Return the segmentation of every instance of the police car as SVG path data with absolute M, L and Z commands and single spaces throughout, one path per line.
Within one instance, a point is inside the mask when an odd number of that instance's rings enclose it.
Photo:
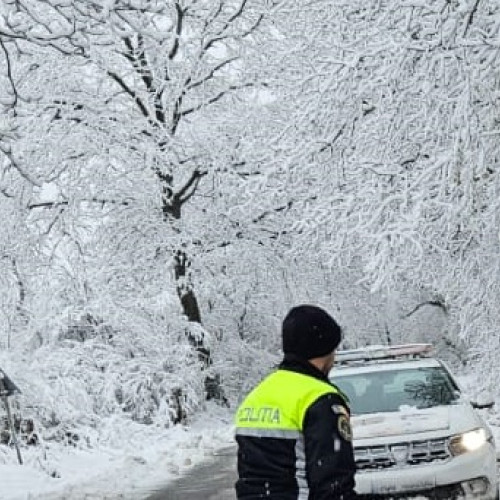
M 353 441 L 356 465 L 356 489 L 362 498 L 371 499 L 429 498 L 434 499 L 471 499 L 498 500 L 496 453 L 493 434 L 476 409 L 492 407 L 492 402 L 481 405 L 467 401 L 458 383 L 444 363 L 432 356 L 432 346 L 428 344 L 409 344 L 401 346 L 375 346 L 357 350 L 339 351 L 329 378 L 350 398 L 352 415 Z

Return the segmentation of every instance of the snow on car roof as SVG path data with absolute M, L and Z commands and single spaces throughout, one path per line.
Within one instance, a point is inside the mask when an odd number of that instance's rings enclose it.
M 336 351 L 337 364 L 347 364 L 380 360 L 385 359 L 413 359 L 425 357 L 429 357 L 433 349 L 432 344 L 426 343 L 414 343 L 410 344 L 386 345 L 371 345 L 360 348 Z
M 437 367 L 441 366 L 440 361 L 435 358 L 420 358 L 422 359 L 408 360 L 388 360 L 386 359 L 375 362 L 369 362 L 364 365 L 363 364 L 349 365 L 334 365 L 330 373 L 330 377 L 335 377 L 335 375 L 345 375 L 376 372 L 407 369 L 414 368 L 420 368 Z

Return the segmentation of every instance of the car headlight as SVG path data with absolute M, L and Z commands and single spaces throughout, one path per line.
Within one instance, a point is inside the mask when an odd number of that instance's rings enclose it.
M 488 440 L 488 434 L 484 428 L 480 428 L 452 437 L 449 442 L 449 446 L 451 453 L 455 456 L 474 451 L 482 447 Z

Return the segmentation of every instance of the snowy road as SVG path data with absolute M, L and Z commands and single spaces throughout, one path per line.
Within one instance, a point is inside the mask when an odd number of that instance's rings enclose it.
M 203 464 L 196 467 L 187 475 L 181 478 L 162 489 L 151 493 L 145 500 L 235 500 L 235 494 L 233 488 L 236 472 L 236 453 L 235 448 L 231 447 L 220 451 L 215 455 L 214 460 L 209 463 Z
M 236 476 L 236 450 L 233 448 L 227 448 L 214 455 L 214 460 L 209 463 L 203 464 L 195 468 L 187 475 L 181 478 L 162 489 L 151 493 L 145 500 L 235 500 L 235 495 L 233 487 Z
M 233 487 L 235 479 L 235 450 L 231 448 L 222 452 L 216 456 L 214 462 L 196 467 L 186 476 L 164 488 L 153 493 L 144 500 L 235 500 L 235 495 Z

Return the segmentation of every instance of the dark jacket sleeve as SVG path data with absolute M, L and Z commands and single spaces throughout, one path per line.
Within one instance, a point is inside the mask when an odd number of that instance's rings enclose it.
M 338 394 L 328 394 L 321 397 L 310 406 L 306 413 L 303 424 L 307 479 L 310 492 L 309 498 L 317 500 L 349 500 L 357 498 L 354 488 L 355 463 L 353 454 L 352 439 L 349 417 L 349 411 L 344 400 Z

